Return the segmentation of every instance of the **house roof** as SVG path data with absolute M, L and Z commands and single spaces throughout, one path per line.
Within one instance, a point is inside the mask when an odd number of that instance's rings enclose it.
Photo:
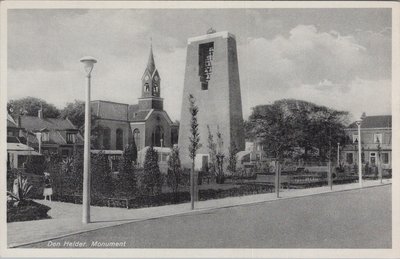
M 122 120 L 126 121 L 128 118 L 128 104 L 114 102 L 101 100 L 91 101 L 91 105 L 92 113 L 95 115 L 100 118 L 106 119 L 117 120 Z
M 152 110 L 141 110 L 143 111 L 139 111 L 133 114 L 132 118 L 130 118 L 131 123 L 132 122 L 139 121 L 145 121 L 146 118 L 151 111 Z
M 51 130 L 77 130 L 77 127 L 72 124 L 68 119 L 54 118 L 41 118 L 34 116 L 22 116 L 21 119 L 21 127 L 31 131 L 40 131 L 44 129 Z
M 16 123 L 10 114 L 7 114 L 7 127 L 19 128 L 18 127 Z
M 362 120 L 361 124 L 361 128 L 391 128 L 392 126 L 392 116 L 390 115 L 381 115 L 379 116 L 367 116 Z M 356 122 L 354 122 L 350 124 L 348 128 L 357 128 Z
M 132 104 L 134 105 L 129 105 L 128 108 L 128 119 L 129 121 L 133 121 L 136 116 L 139 109 L 139 105 L 137 104 Z

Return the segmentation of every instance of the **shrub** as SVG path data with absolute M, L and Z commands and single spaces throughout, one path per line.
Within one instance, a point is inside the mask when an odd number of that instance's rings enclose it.
M 102 152 L 96 154 L 92 154 L 91 163 L 91 189 L 94 195 L 106 196 L 110 196 L 113 194 L 114 188 L 112 179 L 111 175 L 111 171 L 108 160 L 107 156 Z
M 46 168 L 45 157 L 41 156 L 28 156 L 28 158 L 25 166 L 26 172 L 27 173 L 39 175 L 42 175 Z
M 134 195 L 136 192 L 136 177 L 134 167 L 133 165 L 136 158 L 135 157 L 136 147 L 131 145 L 127 145 L 124 150 L 122 157 L 119 162 L 119 170 L 118 179 L 116 182 L 116 189 L 128 196 Z
M 141 183 L 142 192 L 144 192 L 151 195 L 156 195 L 160 193 L 161 193 L 161 189 L 163 181 L 163 178 L 160 171 L 158 164 L 158 154 L 156 150 L 151 146 L 147 149 L 144 162 L 143 171 L 143 177 Z

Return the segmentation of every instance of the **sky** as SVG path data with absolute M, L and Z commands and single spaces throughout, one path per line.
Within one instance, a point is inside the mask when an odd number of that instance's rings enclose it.
M 7 96 L 9 100 L 30 96 L 42 98 L 60 108 L 75 100 L 84 100 L 85 77 L 80 58 L 88 55 L 96 57 L 98 61 L 92 73 L 92 100 L 104 100 L 134 104 L 141 95 L 141 77 L 145 69 L 152 41 L 155 63 L 161 78 L 161 95 L 164 99 L 164 108 L 173 120 L 180 118 L 187 43 L 188 38 L 205 34 L 210 27 L 218 31 L 228 31 L 236 36 L 244 120 L 248 118 L 252 107 L 259 104 L 269 104 L 282 98 L 293 98 L 309 101 L 335 109 L 348 111 L 356 119 L 364 112 L 368 115 L 391 114 L 391 9 L 363 9 L 17 9 L 8 11 L 8 69 Z

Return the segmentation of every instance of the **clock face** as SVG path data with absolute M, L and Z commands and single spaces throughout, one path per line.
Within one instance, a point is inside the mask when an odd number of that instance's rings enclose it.
M 147 74 L 145 77 L 145 80 L 148 80 L 149 78 L 149 76 Z

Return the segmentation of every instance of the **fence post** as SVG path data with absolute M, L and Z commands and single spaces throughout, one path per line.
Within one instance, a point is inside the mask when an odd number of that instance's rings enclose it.
M 333 183 L 332 174 L 331 162 L 329 159 L 328 166 L 328 183 L 331 190 L 332 190 L 333 186 L 332 187 Z
M 279 198 L 280 184 L 280 164 L 277 160 L 275 168 L 275 190 L 277 197 L 278 198 Z

